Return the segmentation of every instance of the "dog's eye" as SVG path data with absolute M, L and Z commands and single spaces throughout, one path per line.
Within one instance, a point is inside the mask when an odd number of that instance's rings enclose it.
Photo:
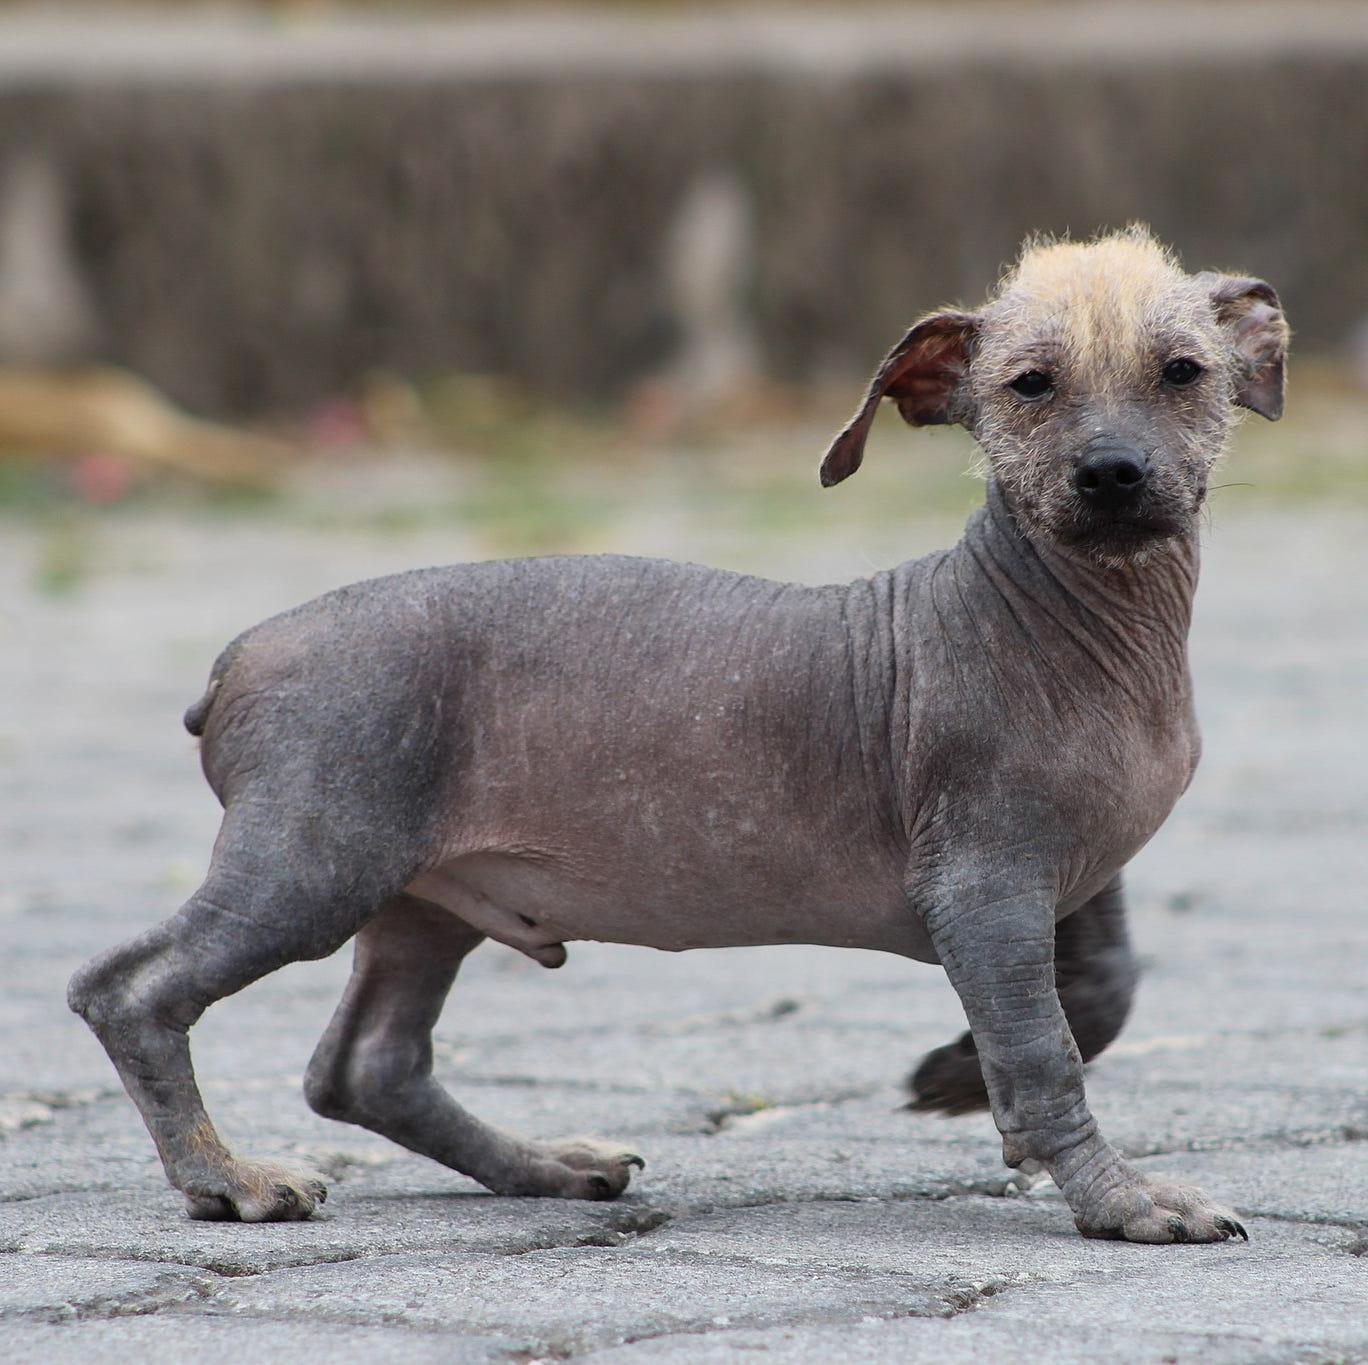
M 1048 395 L 1053 389 L 1052 381 L 1048 375 L 1038 370 L 1030 370 L 1018 376 L 1008 386 L 1020 397 L 1028 399 L 1037 399 Z
M 1165 365 L 1162 374 L 1164 381 L 1173 386 L 1182 387 L 1192 384 L 1202 373 L 1202 367 L 1190 358 L 1183 357 L 1172 360 Z

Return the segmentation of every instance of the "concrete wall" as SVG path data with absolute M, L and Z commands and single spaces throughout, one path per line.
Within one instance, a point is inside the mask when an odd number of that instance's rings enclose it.
M 0 20 L 0 353 L 39 356 L 100 355 L 129 365 L 206 412 L 295 410 L 381 366 L 416 376 L 458 370 L 515 374 L 558 395 L 610 395 L 659 370 L 721 353 L 785 379 L 867 369 L 911 316 L 936 302 L 979 294 L 1028 230 L 1091 230 L 1143 217 L 1196 265 L 1235 266 L 1265 275 L 1281 289 L 1303 347 L 1340 345 L 1368 308 L 1368 16 L 1362 5 L 1027 7 L 654 19 L 548 16 L 397 27 L 351 21 L 289 27 L 191 19 L 112 24 Z

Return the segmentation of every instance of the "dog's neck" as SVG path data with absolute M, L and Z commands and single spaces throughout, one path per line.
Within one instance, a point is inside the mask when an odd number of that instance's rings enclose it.
M 1083 548 L 1072 549 L 1058 546 L 1032 533 L 1012 505 L 1009 496 L 995 479 L 989 479 L 984 508 L 996 534 L 1023 543 L 1065 591 L 1090 608 L 1117 612 L 1146 603 L 1164 603 L 1173 621 L 1186 634 L 1199 571 L 1200 543 L 1196 529 L 1157 545 L 1140 561 L 1112 565 Z
M 966 561 L 965 569 L 1004 590 L 1009 583 L 1015 600 L 1008 608 L 1019 613 L 1025 604 L 1054 633 L 1087 640 L 1090 654 L 1105 654 L 1161 695 L 1187 694 L 1187 640 L 1199 567 L 1200 545 L 1196 529 L 1157 548 L 1141 562 L 1111 567 L 1081 551 L 1068 550 L 1046 543 L 1029 533 L 1000 486 L 990 479 L 984 506 L 970 521 L 956 553 Z

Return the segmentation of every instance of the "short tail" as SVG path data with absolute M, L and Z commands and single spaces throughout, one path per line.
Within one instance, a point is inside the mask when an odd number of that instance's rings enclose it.
M 203 696 L 190 706 L 183 715 L 183 723 L 186 730 L 193 736 L 199 737 L 203 735 L 209 714 L 217 691 L 220 685 L 220 679 L 216 678 L 211 680 Z

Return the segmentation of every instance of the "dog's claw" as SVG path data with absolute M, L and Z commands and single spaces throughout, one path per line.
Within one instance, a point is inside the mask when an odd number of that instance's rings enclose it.
M 1237 1220 L 1223 1216 L 1216 1219 L 1216 1228 L 1231 1237 L 1237 1236 L 1247 1242 L 1250 1240 L 1245 1227 Z
M 1168 1219 L 1168 1227 L 1176 1244 L 1189 1241 L 1189 1230 L 1181 1217 L 1175 1215 Z
M 636 1166 L 639 1170 L 643 1170 L 647 1167 L 644 1158 L 635 1153 L 628 1153 L 623 1158 L 624 1164 Z

